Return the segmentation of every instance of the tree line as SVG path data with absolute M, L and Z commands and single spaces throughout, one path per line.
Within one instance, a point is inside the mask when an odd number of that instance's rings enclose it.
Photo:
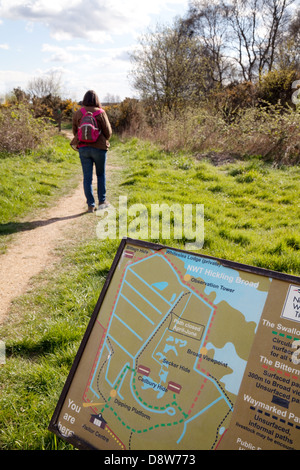
M 79 105 L 70 98 L 61 98 L 62 80 L 61 73 L 53 72 L 45 76 L 35 77 L 29 81 L 25 90 L 20 87 L 14 88 L 11 92 L 7 94 L 4 104 L 0 107 L 4 108 L 21 105 L 29 107 L 32 115 L 35 118 L 46 118 L 56 124 L 60 129 L 62 120 L 69 119 L 71 118 L 73 113 Z
M 133 86 L 139 93 L 142 99 L 156 109 L 161 116 L 165 110 L 178 112 L 183 106 L 195 105 L 212 100 L 222 106 L 234 107 L 235 101 L 246 104 L 267 101 L 273 104 L 280 101 L 291 105 L 292 85 L 299 78 L 300 64 L 300 11 L 296 10 L 297 0 L 237 0 L 225 1 L 191 0 L 186 14 L 182 17 L 176 18 L 172 25 L 158 25 L 154 31 L 149 31 L 140 38 L 138 46 L 132 56 L 133 67 L 130 74 Z
M 149 30 L 140 37 L 136 49 L 132 54 L 131 82 L 138 95 L 138 99 L 127 98 L 121 102 L 120 97 L 107 94 L 105 107 L 114 131 L 156 140 L 168 149 L 183 148 L 193 152 L 203 152 L 216 144 L 225 151 L 246 154 L 254 153 L 273 158 L 280 162 L 298 162 L 300 157 L 299 139 L 300 119 L 299 109 L 300 95 L 300 13 L 296 8 L 300 0 L 190 0 L 188 9 L 182 17 L 176 17 L 171 24 L 158 24 L 154 30 Z M 73 112 L 81 106 L 70 99 L 61 99 L 61 77 L 55 73 L 46 77 L 32 79 L 25 91 L 19 88 L 14 89 L 0 109 L 0 129 L 3 128 L 5 107 L 25 105 L 36 120 L 42 118 L 41 124 L 51 121 L 59 126 L 62 120 L 71 120 Z

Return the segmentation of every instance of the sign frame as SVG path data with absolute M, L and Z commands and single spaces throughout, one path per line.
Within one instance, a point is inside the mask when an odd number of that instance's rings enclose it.
M 163 249 L 169 249 L 175 252 L 192 254 L 209 260 L 217 262 L 224 267 L 275 279 L 286 282 L 300 284 L 300 277 L 267 269 L 227 260 L 196 252 L 194 253 L 181 249 L 138 239 L 124 237 L 121 241 L 102 289 L 82 339 L 70 370 L 60 395 L 48 427 L 48 430 L 76 448 L 80 450 L 98 450 L 92 444 L 79 437 L 74 434 L 71 436 L 64 436 L 60 433 L 58 425 L 58 419 L 80 362 L 101 308 L 109 286 L 122 255 L 127 244 L 132 244 L 142 248 L 150 249 L 157 252 Z

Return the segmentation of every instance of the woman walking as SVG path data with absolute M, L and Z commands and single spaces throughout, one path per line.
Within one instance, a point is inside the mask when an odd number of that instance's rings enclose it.
M 109 120 L 105 111 L 101 108 L 101 104 L 97 95 L 92 89 L 85 93 L 82 103 L 82 108 L 74 113 L 72 126 L 74 137 L 71 143 L 72 147 L 78 149 L 83 172 L 83 185 L 89 212 L 94 212 L 96 209 L 96 202 L 94 197 L 92 184 L 93 176 L 93 167 L 95 163 L 97 183 L 98 209 L 103 209 L 108 206 L 106 199 L 106 181 L 105 168 L 107 152 L 110 145 L 109 140 L 112 134 L 112 130 Z

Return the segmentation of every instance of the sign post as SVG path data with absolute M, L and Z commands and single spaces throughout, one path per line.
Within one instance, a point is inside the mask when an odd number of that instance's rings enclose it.
M 300 278 L 198 254 L 128 238 L 122 240 L 119 248 L 49 425 L 50 430 L 79 449 L 122 450 L 218 450 L 253 449 L 271 450 L 300 449 Z

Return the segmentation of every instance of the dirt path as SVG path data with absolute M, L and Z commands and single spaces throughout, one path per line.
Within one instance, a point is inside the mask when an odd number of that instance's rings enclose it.
M 24 221 L 24 230 L 14 235 L 13 239 L 5 253 L 0 255 L 0 325 L 7 318 L 11 302 L 16 298 L 26 292 L 30 284 L 30 280 L 44 269 L 58 260 L 58 256 L 54 250 L 61 243 L 66 240 L 67 234 L 70 229 L 81 220 L 83 216 L 89 216 L 93 214 L 87 214 L 82 182 L 82 176 L 79 175 L 76 189 L 59 199 L 54 207 L 41 211 L 36 218 L 26 218 Z M 71 133 L 65 132 L 66 137 L 71 138 Z
M 60 198 L 54 207 L 40 211 L 36 218 L 25 218 L 24 223 L 24 229 L 15 234 L 5 253 L 0 255 L 0 326 L 7 319 L 12 301 L 27 291 L 30 287 L 30 282 L 32 278 L 59 260 L 59 256 L 56 249 L 67 241 L 80 238 L 80 233 L 85 232 L 90 227 L 95 227 L 97 220 L 95 214 L 88 213 L 83 188 L 81 171 L 78 176 L 78 182 L 75 190 Z M 116 171 L 120 172 L 122 168 L 110 163 L 106 167 L 106 176 L 111 176 Z M 65 137 L 72 138 L 72 134 L 64 130 Z M 96 178 L 94 174 L 94 189 L 96 194 Z
M 15 298 L 26 292 L 32 277 L 38 274 L 47 266 L 56 261 L 58 256 L 54 252 L 54 248 L 65 238 L 67 229 L 78 222 L 79 218 L 93 214 L 86 214 L 86 208 L 85 199 L 83 194 L 82 181 L 80 176 L 77 188 L 68 195 L 61 198 L 54 207 L 48 209 L 41 212 L 37 218 L 31 220 L 24 226 L 29 228 L 15 235 L 6 252 L 0 256 L 0 325 L 4 321 L 8 313 L 11 302 Z

